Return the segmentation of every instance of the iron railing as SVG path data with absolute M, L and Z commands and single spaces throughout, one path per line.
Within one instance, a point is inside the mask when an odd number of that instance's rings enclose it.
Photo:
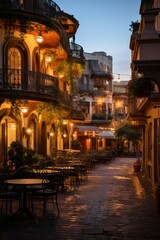
M 35 0 L 29 1 L 31 0 L 25 1 L 23 1 L 23 2 L 19 0 L 13 0 L 11 1 L 1 1 L 0 3 L 0 7 L 1 9 L 5 8 L 10 9 L 22 9 L 32 11 L 36 11 L 38 13 L 42 13 L 42 10 L 47 11 L 49 14 L 49 9 L 50 11 L 50 14 L 48 15 L 52 14 L 53 16 L 53 12 L 51 10 L 53 10 L 53 8 L 56 12 L 60 12 L 61 10 L 59 6 L 52 0 Z
M 102 121 L 106 120 L 104 121 L 108 120 L 112 120 L 112 115 L 108 114 L 100 114 L 96 113 L 98 114 L 94 113 L 96 114 L 92 114 L 92 120 L 98 120 L 99 121 L 104 120 Z
M 71 42 L 70 45 L 70 50 L 71 56 L 77 58 L 84 59 L 84 51 L 82 47 L 74 42 Z
M 19 90 L 19 91 L 23 90 L 33 92 L 45 93 L 49 94 L 53 94 L 58 91 L 59 91 L 59 84 L 58 79 L 54 77 L 47 74 L 37 72 L 21 70 L 22 69 L 0 69 L 0 89 L 8 89 Z

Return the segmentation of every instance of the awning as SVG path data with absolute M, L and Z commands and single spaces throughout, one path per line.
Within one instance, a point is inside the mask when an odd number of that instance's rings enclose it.
M 95 135 L 98 137 L 101 138 L 115 138 L 114 132 L 108 130 L 104 130 L 99 133 Z
M 89 64 L 92 71 L 95 76 L 104 77 L 108 76 L 107 75 L 107 73 L 101 70 L 98 64 L 98 60 L 89 60 Z
M 86 131 L 91 132 L 96 131 L 94 132 L 99 132 L 100 131 L 98 127 L 94 126 L 89 126 L 85 125 L 87 126 L 82 125 L 84 126 L 78 125 L 74 127 L 74 130 L 84 132 Z

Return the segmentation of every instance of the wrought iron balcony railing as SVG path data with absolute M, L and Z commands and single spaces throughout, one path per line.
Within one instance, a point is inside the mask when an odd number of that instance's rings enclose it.
M 102 121 L 112 120 L 112 115 L 108 114 L 102 114 L 94 113 L 96 114 L 92 114 L 92 120 L 99 120 L 97 121 L 101 120 L 99 121 L 104 120 Z
M 59 91 L 59 84 L 58 79 L 52 76 L 42 73 L 35 72 L 31 71 L 27 71 L 18 69 L 0 69 L 0 89 L 9 89 L 23 91 L 21 90 L 32 92 L 36 92 L 49 94 L 53 94 L 58 91 Z
M 48 16 L 53 16 L 53 8 L 54 10 L 54 11 L 59 12 L 61 11 L 60 7 L 52 0 L 43 0 L 39 1 L 35 0 L 30 1 L 30 0 L 25 1 L 17 0 L 14 0 L 10 1 L 1 1 L 0 4 L 0 8 L 3 9 L 21 9 L 28 10 L 34 12 L 43 14 L 47 13 Z
M 78 82 L 77 85 L 77 86 L 79 90 L 80 91 L 84 91 L 89 92 L 93 91 L 93 89 L 94 85 L 92 83 L 88 84 L 86 84 Z
M 69 108 L 72 108 L 73 103 L 72 102 L 72 96 L 67 93 L 68 92 L 60 91 L 60 97 L 59 98 L 62 105 L 68 105 Z
M 71 42 L 70 45 L 70 50 L 71 56 L 77 58 L 84 59 L 84 52 L 82 47 L 74 42 Z

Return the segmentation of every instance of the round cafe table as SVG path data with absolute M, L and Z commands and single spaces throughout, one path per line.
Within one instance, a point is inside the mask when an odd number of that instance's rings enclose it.
M 18 179 L 11 179 L 7 180 L 7 182 L 9 185 L 16 186 L 21 186 L 22 188 L 22 208 L 19 209 L 19 212 L 22 213 L 26 214 L 31 215 L 30 209 L 28 208 L 27 207 L 27 187 L 35 186 L 38 185 L 42 185 L 42 184 L 44 180 L 43 179 L 29 178 L 20 179 L 22 178 Z

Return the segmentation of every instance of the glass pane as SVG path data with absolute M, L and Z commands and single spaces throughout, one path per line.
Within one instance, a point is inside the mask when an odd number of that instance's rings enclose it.
M 20 88 L 21 86 L 21 60 L 22 60 L 21 58 L 21 54 L 19 50 L 17 48 L 11 47 L 8 51 L 8 82 L 11 87 L 16 88 Z

